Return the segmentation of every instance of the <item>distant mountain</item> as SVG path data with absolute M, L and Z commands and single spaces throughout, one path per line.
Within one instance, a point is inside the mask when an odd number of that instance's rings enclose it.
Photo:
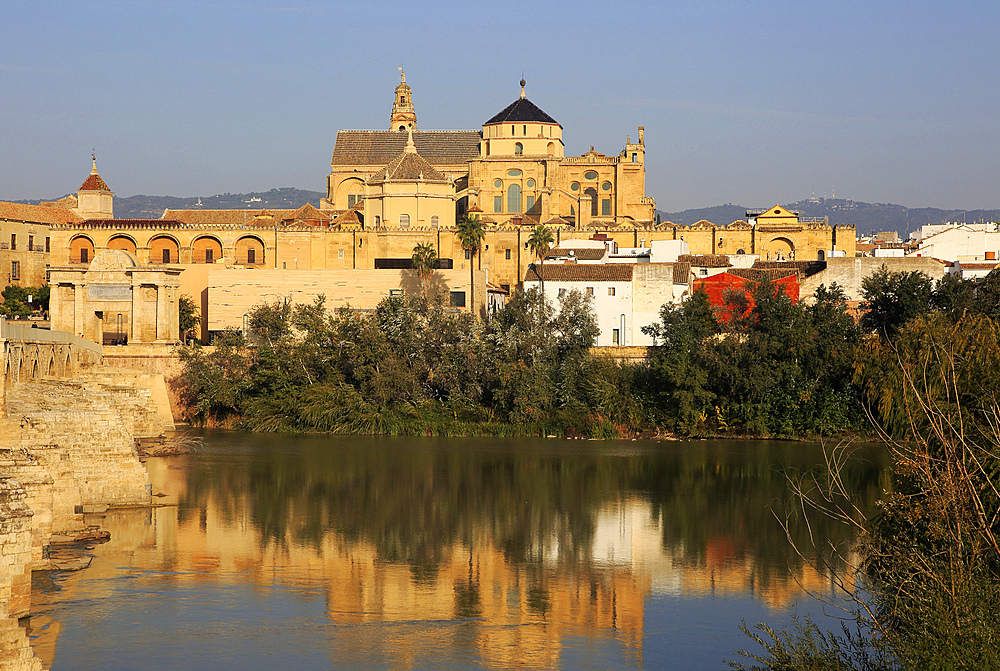
M 114 200 L 114 211 L 116 219 L 153 219 L 161 217 L 165 209 L 246 209 L 250 210 L 269 209 L 296 209 L 307 203 L 317 206 L 326 193 L 286 187 L 272 189 L 266 192 L 254 192 L 242 194 L 229 193 L 198 197 L 183 197 L 138 195 L 126 197 L 116 196 Z M 38 204 L 39 200 L 25 200 L 20 202 L 31 204 Z
M 908 208 L 902 205 L 878 203 L 874 204 L 844 199 L 822 198 L 783 204 L 788 209 L 800 212 L 802 217 L 828 217 L 831 225 L 855 225 L 858 235 L 866 235 L 882 231 L 897 231 L 904 240 L 913 232 L 925 224 L 933 224 L 951 221 L 1000 221 L 1000 209 L 986 210 L 973 210 L 925 208 Z M 689 225 L 703 219 L 721 225 L 744 219 L 746 207 L 728 204 L 718 206 L 674 212 L 657 211 L 663 221 L 671 221 L 677 224 Z

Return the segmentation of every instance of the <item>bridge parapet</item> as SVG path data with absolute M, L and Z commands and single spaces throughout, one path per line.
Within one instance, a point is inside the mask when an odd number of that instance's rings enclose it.
M 4 416 L 6 404 L 6 391 L 14 382 L 36 380 L 43 376 L 69 378 L 83 368 L 102 363 L 103 357 L 103 346 L 65 331 L 53 331 L 10 323 L 0 316 L 0 417 Z

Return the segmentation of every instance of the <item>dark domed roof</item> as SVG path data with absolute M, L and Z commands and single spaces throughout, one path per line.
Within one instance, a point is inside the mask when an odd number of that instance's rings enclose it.
M 528 122 L 533 123 L 544 123 L 560 125 L 560 124 L 525 97 L 520 97 L 503 110 L 482 125 L 487 125 L 507 123 L 524 123 Z

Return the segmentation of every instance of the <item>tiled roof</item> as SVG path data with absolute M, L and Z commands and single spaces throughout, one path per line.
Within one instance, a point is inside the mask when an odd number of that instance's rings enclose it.
M 407 152 L 401 154 L 388 163 L 385 167 L 370 178 L 370 182 L 387 181 L 414 181 L 418 180 L 429 181 L 448 181 L 446 176 L 438 171 L 424 158 L 417 153 Z
M 87 178 L 78 190 L 81 191 L 110 191 L 108 186 L 96 171 L 96 168 Z
M 798 271 L 794 268 L 767 268 L 763 269 L 759 268 L 730 268 L 726 273 L 750 280 L 758 280 L 762 279 L 775 280 L 793 276 L 798 277 Z
M 0 201 L 0 219 L 43 224 L 61 224 L 82 221 L 82 218 L 68 209 L 7 202 Z
M 331 218 L 331 214 L 323 212 L 310 203 L 307 203 L 293 212 L 286 220 L 301 221 L 327 221 Z
M 482 125 L 500 124 L 505 123 L 546 123 L 559 125 L 560 124 L 525 97 L 520 97 Z
M 825 261 L 814 260 L 796 261 L 763 261 L 759 259 L 753 263 L 753 268 L 758 269 L 793 269 L 802 273 L 805 277 L 809 277 L 821 271 L 826 269 L 827 265 Z
M 557 247 L 551 250 L 546 256 L 546 258 L 572 256 L 580 260 L 589 261 L 598 261 L 605 257 L 606 248 L 595 249 L 591 248 L 573 249 Z
M 297 210 L 289 209 L 262 210 L 226 209 L 213 209 L 181 210 L 165 209 L 162 219 L 176 219 L 193 226 L 234 225 L 241 225 L 253 226 L 257 225 L 270 226 L 277 222 L 289 219 Z
M 408 134 L 397 131 L 365 131 L 343 130 L 338 132 L 331 163 L 335 165 L 385 165 L 404 152 Z M 464 163 L 479 156 L 480 131 L 413 131 L 412 136 L 418 153 L 431 163 L 435 165 Z
M 701 267 L 729 267 L 732 265 L 727 256 L 723 255 L 689 255 L 679 255 L 678 261 L 688 263 L 692 266 Z
M 574 264 L 530 264 L 523 281 L 538 281 L 541 277 L 546 281 L 575 281 L 614 282 L 628 282 L 632 281 L 633 269 L 632 264 L 613 264 L 582 265 Z
M 998 265 L 996 261 L 988 262 L 967 262 L 959 261 L 958 263 L 963 270 L 990 270 L 995 269 Z
M 677 262 L 673 264 L 673 284 L 688 284 L 690 277 L 690 264 L 681 262 Z
M 188 227 L 184 222 L 171 219 L 126 219 L 88 219 L 76 224 L 71 228 L 80 229 L 127 229 L 131 230 L 142 229 L 175 229 Z
M 352 208 L 345 211 L 334 219 L 331 225 L 338 226 L 362 226 L 361 216 L 356 208 Z

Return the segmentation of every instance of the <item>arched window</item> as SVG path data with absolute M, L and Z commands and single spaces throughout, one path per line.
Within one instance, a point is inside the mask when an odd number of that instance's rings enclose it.
M 554 156 L 555 152 L 555 147 L 554 143 L 550 142 L 547 145 L 547 154 L 550 156 Z
M 136 243 L 130 238 L 123 235 L 116 235 L 109 240 L 108 245 L 108 249 L 112 249 L 125 251 L 135 255 L 136 251 Z
M 193 245 L 193 263 L 201 263 L 212 264 L 222 258 L 222 246 L 219 240 L 210 236 L 204 236 L 196 239 Z
M 589 187 L 584 190 L 584 194 L 591 196 L 591 216 L 597 216 L 598 210 L 598 201 L 597 192 L 593 187 Z
M 179 262 L 179 248 L 176 241 L 166 236 L 157 236 L 150 240 L 149 245 L 150 262 L 155 263 L 175 263 Z
M 89 263 L 94 254 L 94 244 L 90 239 L 85 236 L 78 236 L 71 241 L 70 248 L 71 263 Z
M 512 184 L 508 187 L 507 196 L 507 211 L 513 213 L 521 212 L 521 188 L 519 184 Z
M 515 155 L 522 155 L 523 153 L 523 144 L 519 142 L 518 142 L 516 143 L 515 144 L 515 149 L 514 151 Z

